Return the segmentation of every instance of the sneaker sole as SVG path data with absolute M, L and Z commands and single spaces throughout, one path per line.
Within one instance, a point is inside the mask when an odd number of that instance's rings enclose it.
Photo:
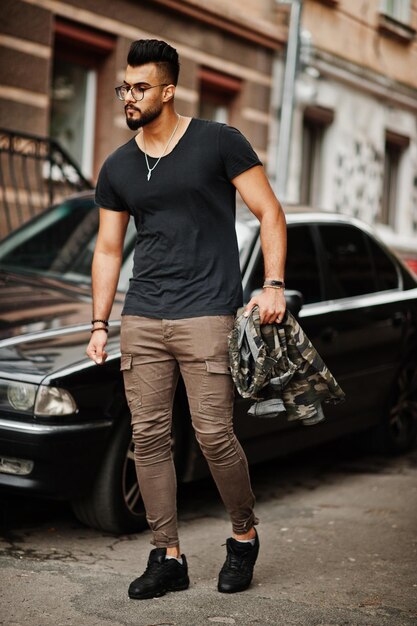
M 237 587 L 233 588 L 222 588 L 219 584 L 217 588 L 220 593 L 228 593 L 230 594 L 240 592 L 247 590 L 250 586 L 252 581 L 248 582 L 250 583 Z
M 189 585 L 189 581 L 188 579 L 169 586 L 164 589 L 157 592 L 150 592 L 139 594 L 134 594 L 128 591 L 128 595 L 130 599 L 149 599 L 156 598 L 164 596 L 167 592 L 171 592 L 180 591 L 188 589 Z

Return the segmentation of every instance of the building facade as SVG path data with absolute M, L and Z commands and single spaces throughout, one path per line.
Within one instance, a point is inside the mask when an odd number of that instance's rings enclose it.
M 59 140 L 77 162 L 86 176 L 94 180 L 101 163 L 109 152 L 132 136 L 124 121 L 123 104 L 115 98 L 114 87 L 122 82 L 130 41 L 140 38 L 163 38 L 177 48 L 181 59 L 181 74 L 176 99 L 180 114 L 208 117 L 228 122 L 240 128 L 248 137 L 262 158 L 266 155 L 269 133 L 272 68 L 276 51 L 284 46 L 285 30 L 277 18 L 278 11 L 273 0 L 243 0 L 239 3 L 211 0 L 115 0 L 111 3 L 95 0 L 4 0 L 2 4 L 0 100 L 1 127 L 49 136 Z
M 114 0 L 110 3 L 99 0 L 3 0 L 0 21 L 0 128 L 56 139 L 87 178 L 94 183 L 101 165 L 108 154 L 133 136 L 126 126 L 122 102 L 116 100 L 114 88 L 123 81 L 127 54 L 131 41 L 140 38 L 162 38 L 178 49 L 181 61 L 180 81 L 176 93 L 177 110 L 182 114 L 224 121 L 239 128 L 249 139 L 261 158 L 266 159 L 271 126 L 270 110 L 273 76 L 277 55 L 282 59 L 287 29 L 275 0 L 242 0 L 238 3 L 225 0 Z M 52 194 L 44 190 L 28 189 L 25 180 L 35 187 L 55 166 L 38 166 L 35 175 L 26 172 L 27 157 L 42 150 L 19 137 L 11 144 L 7 133 L 0 138 L 0 168 L 2 172 L 1 191 L 0 238 L 49 204 Z M 18 151 L 20 175 L 10 155 L 14 149 Z M 33 206 L 31 211 L 26 210 L 30 200 Z M 62 177 L 62 172 L 56 171 L 56 179 Z M 54 194 L 54 202 L 61 196 Z
M 417 249 L 417 68 L 417 1 L 408 0 L 304 0 L 302 12 L 301 50 L 300 67 L 297 80 L 290 165 L 287 193 L 289 201 L 354 215 L 376 226 L 385 240 L 405 249 Z
M 0 127 L 57 139 L 93 184 L 102 163 L 109 153 L 132 136 L 125 123 L 122 103 L 115 98 L 114 87 L 122 82 L 129 43 L 136 38 L 163 38 L 176 47 L 182 61 L 176 100 L 179 113 L 224 121 L 239 128 L 249 139 L 268 169 L 273 184 L 278 166 L 276 158 L 290 4 L 272 0 L 154 0 L 3 0 L 0 33 Z M 355 215 L 377 226 L 387 241 L 402 242 L 403 247 L 415 248 L 417 235 L 417 39 L 417 0 L 303 0 L 300 59 L 296 83 L 291 146 L 285 202 L 299 203 Z M 12 209 L 8 228 L 17 227 Z M 25 195 L 20 210 L 24 220 Z

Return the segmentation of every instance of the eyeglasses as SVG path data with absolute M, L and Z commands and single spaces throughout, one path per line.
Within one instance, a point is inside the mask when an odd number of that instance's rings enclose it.
M 129 91 L 135 102 L 140 101 L 143 99 L 146 91 L 160 86 L 165 86 L 169 85 L 164 83 L 156 85 L 147 87 L 142 87 L 135 85 L 129 86 L 131 85 L 122 85 L 115 88 L 116 95 L 118 99 L 124 101 Z

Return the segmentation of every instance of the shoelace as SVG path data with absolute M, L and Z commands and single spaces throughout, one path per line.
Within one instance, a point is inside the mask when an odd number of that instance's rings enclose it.
M 242 558 L 240 558 L 236 555 L 232 553 L 227 555 L 227 565 L 232 569 L 241 569 L 242 564 Z
M 152 561 L 152 562 L 148 564 L 145 571 L 145 575 L 148 574 L 153 574 L 153 573 L 158 571 L 160 567 L 161 563 L 154 561 Z
M 247 557 L 248 557 L 248 554 L 239 555 L 232 553 L 228 553 L 226 558 L 226 562 L 225 564 L 228 568 L 241 571 L 245 571 L 248 569 L 249 565 Z

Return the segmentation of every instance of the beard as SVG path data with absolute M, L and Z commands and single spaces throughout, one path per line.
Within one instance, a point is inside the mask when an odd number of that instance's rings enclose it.
M 162 111 L 162 105 L 158 108 L 149 109 L 149 110 L 145 112 L 141 112 L 141 117 L 137 118 L 128 117 L 127 112 L 127 107 L 133 108 L 136 110 L 141 111 L 135 107 L 132 107 L 132 105 L 125 105 L 126 122 L 129 129 L 135 131 L 150 123 L 159 117 Z

